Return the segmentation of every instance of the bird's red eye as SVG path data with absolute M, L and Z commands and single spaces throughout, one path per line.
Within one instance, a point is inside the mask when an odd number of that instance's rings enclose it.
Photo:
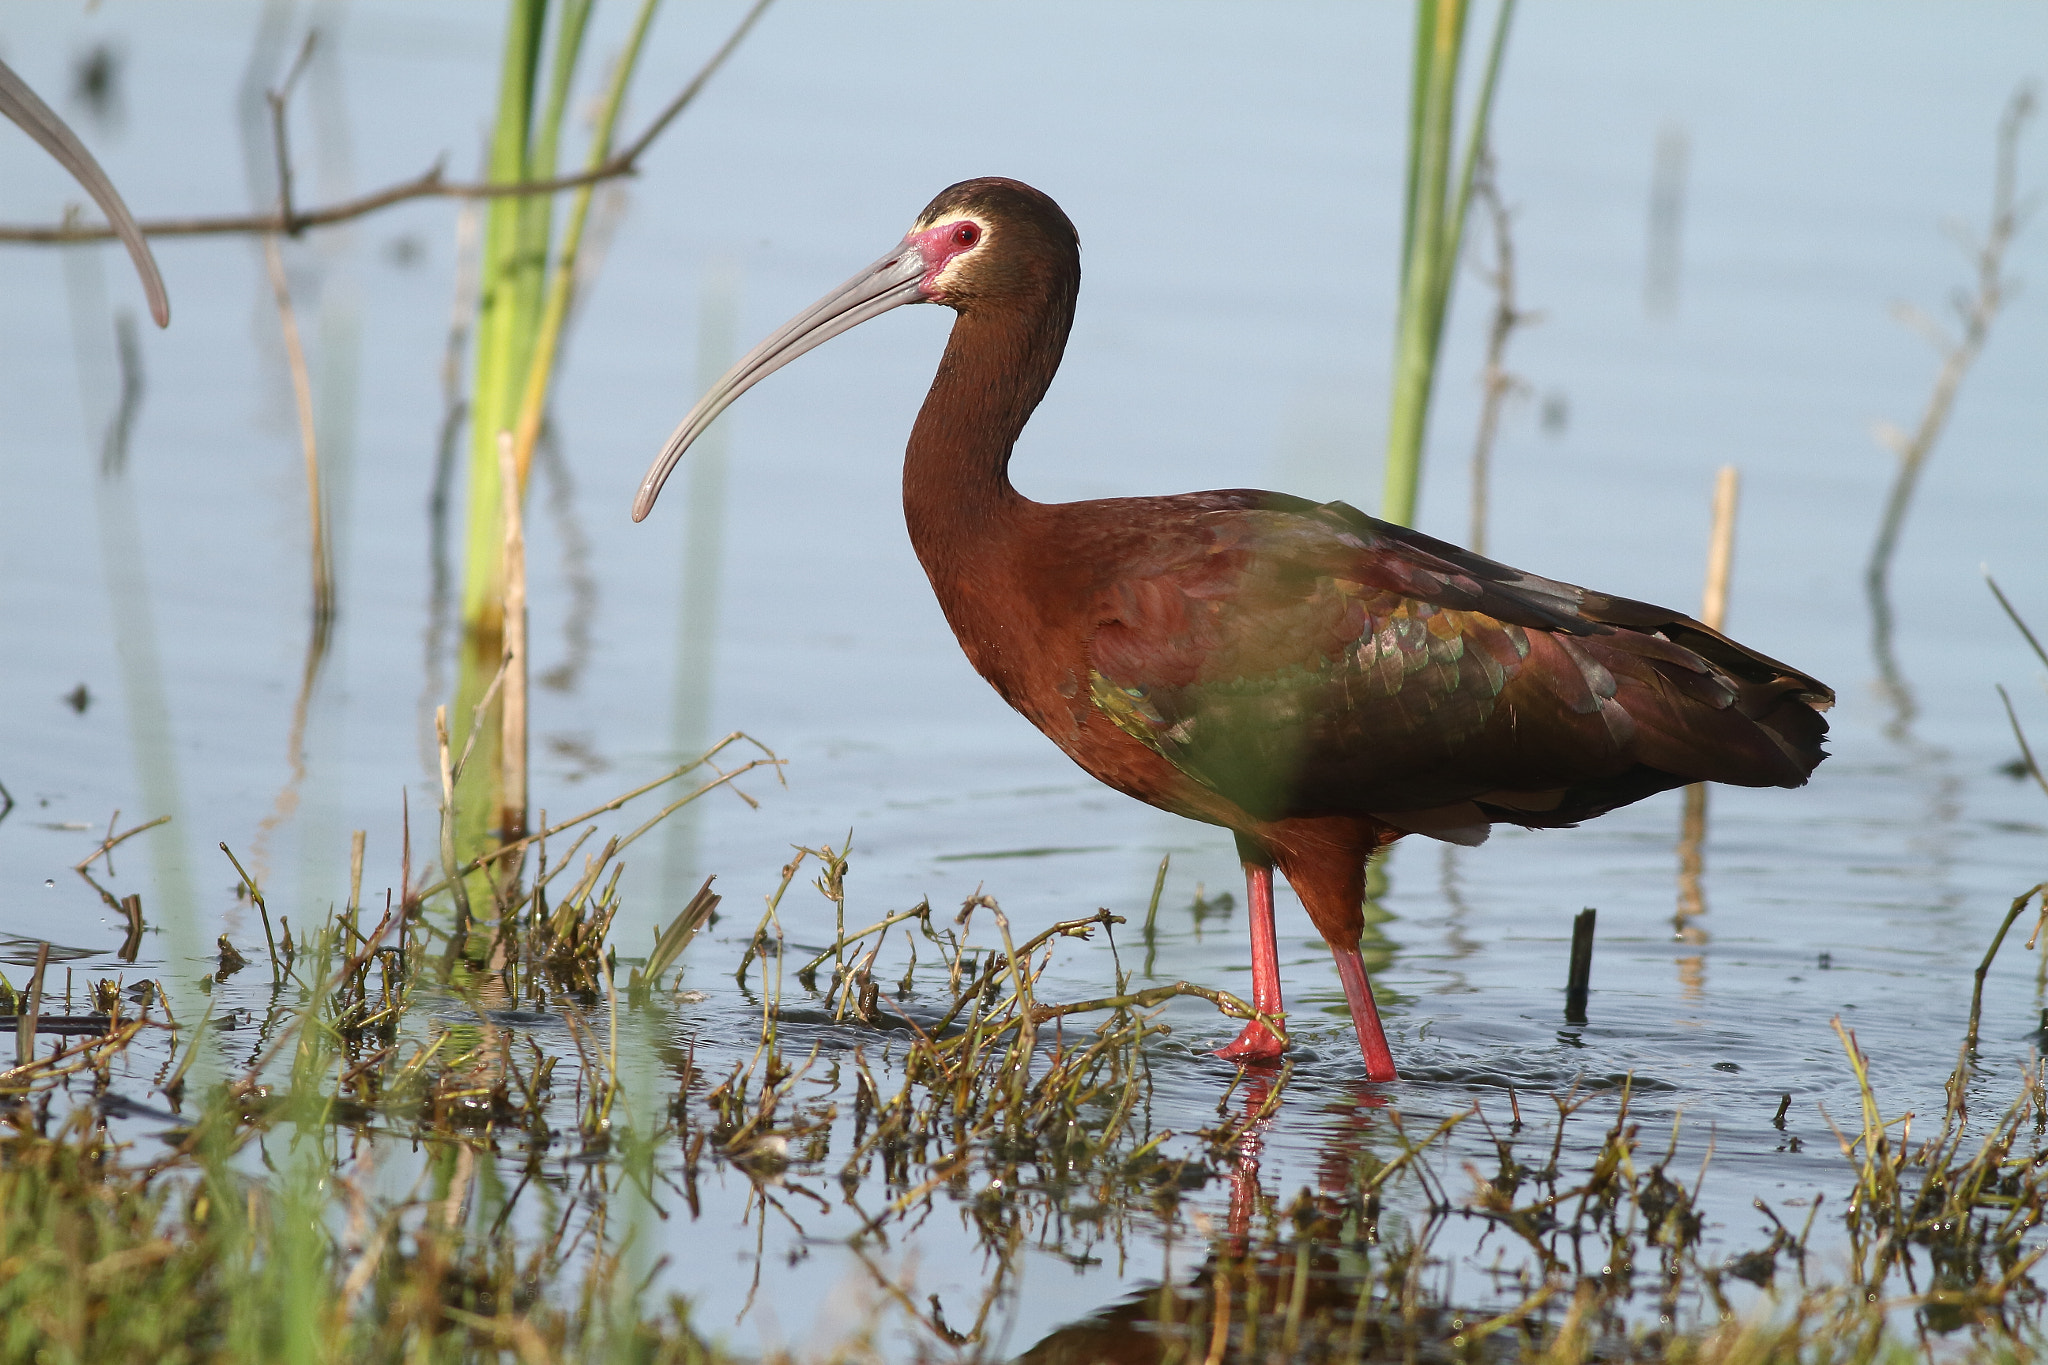
M 964 249 L 974 246 L 980 237 L 980 229 L 974 223 L 963 223 L 952 233 L 952 239 L 956 246 Z

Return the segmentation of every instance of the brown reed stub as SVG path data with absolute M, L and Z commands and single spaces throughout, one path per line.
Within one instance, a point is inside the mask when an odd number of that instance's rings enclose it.
M 1589 906 L 1574 917 L 1566 993 L 1565 1018 L 1568 1023 L 1586 1024 L 1595 926 L 1597 911 Z
M 43 992 L 44 978 L 49 956 L 49 943 L 39 943 L 25 1003 L 20 1009 L 17 1021 L 17 1067 L 27 1067 L 34 1059 L 35 1042 Z

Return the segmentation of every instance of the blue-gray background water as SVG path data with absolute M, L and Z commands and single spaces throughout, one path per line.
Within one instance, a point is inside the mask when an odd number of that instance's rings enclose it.
M 896 460 L 950 320 L 939 308 L 900 311 L 778 374 L 723 418 L 720 440 L 643 526 L 625 516 L 640 473 L 722 356 L 746 345 L 892 243 L 937 189 L 973 174 L 1014 175 L 1057 197 L 1083 235 L 1085 287 L 1065 367 L 1017 450 L 1016 482 L 1042 500 L 1260 484 L 1377 509 L 1394 308 L 1410 18 L 1404 7 L 1330 5 L 864 5 L 783 0 L 606 209 L 603 262 L 576 319 L 531 506 L 535 802 L 563 814 L 640 783 L 727 730 L 746 729 L 788 759 L 787 788 L 753 780 L 759 811 L 721 797 L 629 857 L 619 937 L 631 949 L 714 872 L 732 913 L 685 968 L 707 1046 L 738 1041 L 748 1016 L 724 982 L 791 846 L 853 838 L 853 918 L 988 891 L 1024 926 L 1108 908 L 1137 917 L 1169 852 L 1156 973 L 1244 990 L 1243 912 L 1196 921 L 1196 891 L 1242 893 L 1228 839 L 1108 793 L 1078 772 L 970 672 L 932 601 L 897 512 Z M 1529 324 L 1508 356 L 1527 393 L 1508 407 L 1495 457 L 1489 553 L 1542 574 L 1696 610 L 1715 468 L 1744 472 L 1729 630 L 1837 687 L 1832 757 L 1806 791 L 1715 792 L 1698 932 L 1676 936 L 1678 798 L 1654 798 L 1575 832 L 1504 833 L 1469 853 L 1410 839 L 1390 864 L 1388 1022 L 1408 1079 L 1392 1096 L 1418 1115 L 1634 1071 L 1658 1114 L 1716 1134 L 1714 1240 L 1759 1241 L 1747 1201 L 1838 1188 L 1844 1167 L 1813 1103 L 1853 1104 L 1830 1017 L 1857 1028 L 1893 1108 L 1937 1109 L 1967 1013 L 1969 974 L 2010 899 L 2042 877 L 2048 796 L 1998 770 L 2018 753 L 1993 684 L 2048 739 L 2042 671 L 1982 584 L 1987 565 L 2036 624 L 2048 625 L 2047 231 L 2035 220 L 2008 256 L 2019 290 L 1963 386 L 1895 563 L 1896 656 L 1916 714 L 1880 685 L 1860 576 L 1893 466 L 1872 425 L 1917 423 L 1940 357 L 1892 313 L 1904 301 L 1941 320 L 1972 268 L 1943 225 L 1981 234 L 1990 203 L 1995 122 L 2017 84 L 2042 73 L 2048 17 L 2031 7 L 1545 6 L 1517 17 L 1493 128 Z M 176 321 L 157 334 L 116 249 L 0 249 L 0 779 L 17 804 L 0 826 L 0 933 L 92 950 L 110 971 L 115 921 L 70 870 L 109 822 L 176 817 L 117 853 L 117 892 L 140 891 L 154 932 L 135 971 L 190 981 L 216 933 L 259 934 L 215 845 L 226 839 L 301 924 L 345 895 L 349 830 L 367 829 L 372 894 L 396 881 L 404 789 L 422 864 L 432 846 L 431 711 L 452 693 L 428 524 L 459 252 L 457 207 L 429 200 L 310 234 L 285 248 L 311 364 L 341 611 L 293 753 L 309 611 L 304 477 L 289 382 L 260 248 L 246 237 L 158 241 Z M 276 193 L 262 99 L 311 27 L 322 35 L 292 114 L 298 203 L 323 203 L 421 173 L 472 174 L 492 109 L 501 13 L 494 5 L 14 6 L 0 22 L 0 54 L 76 123 L 142 218 L 267 208 Z M 1317 1155 L 1363 1094 L 1334 972 L 1303 916 L 1283 898 L 1283 966 L 1314 1077 L 1268 1135 L 1268 1185 L 1314 1184 Z M 1462 541 L 1488 290 L 1467 270 L 1449 327 L 1419 524 Z M 869 1289 L 844 1254 L 790 1255 L 766 1247 L 761 1302 L 732 1339 L 822 1343 Z M 1083 1271 L 1036 1255 L 1007 1309 L 1015 1346 L 1161 1272 L 1157 1247 Z M 755 1270 L 732 1176 L 701 1222 L 668 1223 L 673 1284 L 734 1310 Z M 658 19 L 623 126 L 634 129 L 703 62 L 742 7 L 676 4 Z M 2039 1026 L 2032 959 L 2013 943 L 1987 989 L 1984 1093 L 2004 1095 Z M 1158 1056 L 1172 1127 L 1212 1109 L 1230 1074 L 1200 1054 L 1228 1030 L 1191 1005 Z M 55 221 L 79 193 L 25 137 L 0 134 L 1 218 Z M 1591 1025 L 1559 1031 L 1572 913 L 1600 908 Z M 971 1296 L 982 1268 L 936 1220 L 913 1249 L 921 1289 Z M 74 94 L 80 57 L 105 43 L 121 73 L 110 105 Z M 1061 959 L 1058 993 L 1098 994 L 1111 974 L 1100 946 Z M 128 373 L 139 378 L 120 472 L 102 470 Z M 810 898 L 785 914 L 793 936 L 829 940 L 829 907 Z M 2021 184 L 2048 185 L 2048 130 L 2022 143 Z M 1652 230 L 1659 143 L 1680 210 Z M 600 11 L 590 50 L 610 55 L 629 14 Z M 1787 1091 L 1800 1151 L 1767 1122 Z M 124 369 L 117 313 L 143 319 Z

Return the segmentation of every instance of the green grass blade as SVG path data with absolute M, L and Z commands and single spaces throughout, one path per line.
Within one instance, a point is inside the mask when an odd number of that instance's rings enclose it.
M 1407 279 L 1414 248 L 1419 192 L 1418 179 L 1428 86 L 1428 75 L 1432 62 L 1437 0 L 1418 0 L 1411 68 L 1407 155 L 1403 215 L 1403 237 L 1398 278 Z
M 1422 0 L 1417 9 L 1418 39 L 1413 80 L 1419 91 L 1412 105 L 1421 114 L 1411 130 L 1409 178 L 1414 191 L 1402 276 L 1385 486 L 1381 515 L 1404 524 L 1412 522 L 1419 485 L 1421 448 L 1435 362 L 1434 285 L 1442 266 L 1443 230 L 1459 58 L 1465 11 L 1465 0 Z
M 540 428 L 561 337 L 574 299 L 574 287 L 581 244 L 596 186 L 588 184 L 575 192 L 542 311 L 514 432 L 514 451 L 522 487 Z M 617 122 L 628 86 L 659 0 L 644 0 L 627 43 L 616 65 L 586 160 L 587 169 L 599 167 L 610 154 Z
M 528 175 L 536 178 L 554 175 L 557 164 L 560 137 L 587 26 L 594 7 L 594 0 L 564 0 L 557 24 L 552 56 L 548 97 L 534 135 L 533 149 L 528 159 Z M 527 205 L 549 206 L 552 201 L 548 196 L 532 196 L 521 201 Z
M 1409 165 L 1382 517 L 1404 524 L 1413 523 L 1419 491 L 1423 446 L 1444 325 L 1453 288 L 1479 152 L 1483 146 L 1513 10 L 1512 0 L 1501 0 L 1483 78 L 1453 189 L 1452 170 L 1459 72 L 1469 8 L 1465 0 L 1418 0 L 1410 108 Z
M 1447 303 L 1460 253 L 1473 184 L 1481 152 L 1488 140 L 1492 105 L 1516 0 L 1501 0 L 1478 98 L 1473 112 L 1458 180 L 1457 196 L 1448 224 L 1450 240 L 1446 259 L 1448 264 L 1437 289 Z M 1439 331 L 1443 310 L 1439 307 Z
M 492 200 L 487 210 L 471 410 L 472 432 L 462 617 L 467 632 L 496 634 L 500 592 L 498 583 L 502 538 L 494 430 L 502 421 L 514 367 L 514 338 L 508 316 L 516 305 L 521 199 L 505 197 Z M 488 174 L 493 182 L 515 182 L 525 178 L 537 73 L 546 13 L 546 0 L 511 0 L 496 117 Z M 457 702 L 456 714 L 466 726 L 470 708 Z
M 548 199 L 506 196 L 492 200 L 487 210 L 470 418 L 471 432 L 454 744 L 459 749 L 470 745 L 472 724 L 480 728 L 458 792 L 455 846 L 464 858 L 487 845 L 502 778 L 498 710 L 479 706 L 502 662 L 504 507 L 496 435 L 513 421 L 532 344 L 544 269 Z M 547 23 L 548 0 L 510 0 L 489 175 L 499 183 L 519 182 L 535 174 L 535 139 L 547 135 L 534 121 Z M 532 255 L 536 231 L 542 255 Z
M 497 431 L 515 423 L 538 341 L 546 291 L 546 278 L 554 217 L 554 197 L 537 195 L 521 198 L 518 253 L 521 265 L 511 327 L 515 339 L 497 428 L 491 431 L 492 456 L 495 460 Z M 558 153 L 573 82 L 594 0 L 564 0 L 556 25 L 547 100 L 542 109 L 526 164 L 528 179 L 552 178 L 558 171 Z

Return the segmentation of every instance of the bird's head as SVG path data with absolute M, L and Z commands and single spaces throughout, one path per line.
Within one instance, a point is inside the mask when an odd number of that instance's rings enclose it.
M 927 268 L 919 286 L 923 301 L 945 304 L 965 313 L 979 304 L 1022 301 L 1078 276 L 1079 251 L 1078 234 L 1054 200 L 1022 182 L 1001 178 L 984 178 L 959 183 L 941 192 L 920 215 L 901 245 L 917 249 Z
M 1032 306 L 1063 290 L 1070 298 L 1078 283 L 1079 245 L 1074 226 L 1051 198 L 1019 181 L 991 177 L 960 182 L 939 193 L 891 251 L 781 327 L 739 361 L 700 400 L 669 439 L 638 490 L 633 509 L 635 522 L 647 516 L 666 479 L 690 445 L 740 394 L 799 355 L 868 320 L 907 303 L 940 303 L 965 314 L 996 307 Z

